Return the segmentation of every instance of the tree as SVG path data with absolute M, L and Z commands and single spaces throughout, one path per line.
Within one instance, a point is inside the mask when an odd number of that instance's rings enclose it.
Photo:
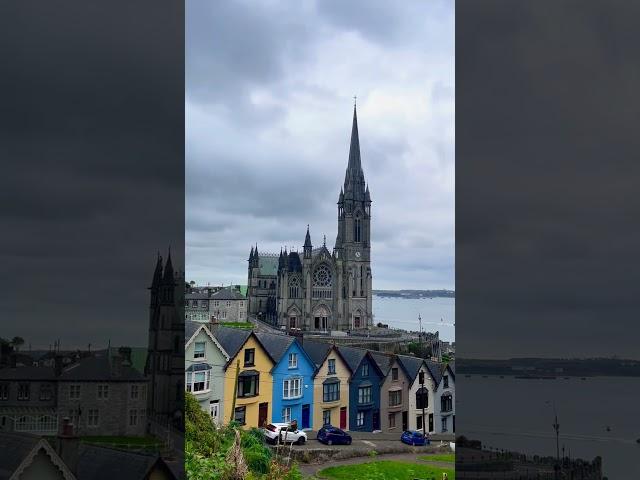
M 11 344 L 16 351 L 18 351 L 20 346 L 22 346 L 25 342 L 23 338 L 18 336 L 16 336 L 11 340 Z

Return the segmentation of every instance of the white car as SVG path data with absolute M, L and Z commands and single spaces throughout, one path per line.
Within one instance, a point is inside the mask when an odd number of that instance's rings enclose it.
M 273 444 L 280 442 L 303 444 L 307 441 L 307 437 L 306 433 L 298 429 L 292 430 L 290 424 L 286 423 L 271 423 L 262 428 L 266 441 Z

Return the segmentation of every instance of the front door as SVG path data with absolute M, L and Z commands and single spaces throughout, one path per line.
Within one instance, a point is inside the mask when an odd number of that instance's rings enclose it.
M 434 422 L 433 415 L 431 412 L 429 415 L 429 432 L 433 432 L 434 430 Z
M 347 427 L 347 408 L 345 407 L 341 407 L 340 410 L 340 428 L 342 429 L 346 429 Z
M 302 405 L 302 415 L 301 428 L 304 429 L 310 428 L 310 405 L 308 404 L 304 404 L 306 405 Z
M 402 429 L 403 431 L 407 431 L 408 429 L 408 413 L 407 411 L 403 411 L 402 414 Z
M 217 424 L 218 422 L 219 424 L 219 413 L 220 415 L 219 406 L 219 401 L 210 401 L 210 414 L 213 422 Z
M 260 403 L 259 405 L 258 422 L 258 427 L 262 427 L 263 426 L 267 423 L 268 411 L 268 402 L 264 402 L 266 403 Z
M 373 414 L 372 420 L 373 426 L 373 430 L 379 430 L 380 428 L 380 414 L 378 410 L 374 411 Z

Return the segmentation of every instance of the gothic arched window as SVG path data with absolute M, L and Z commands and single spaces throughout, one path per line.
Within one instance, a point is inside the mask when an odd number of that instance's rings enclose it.
M 292 277 L 289 281 L 289 297 L 292 298 L 299 298 L 300 294 L 300 283 L 298 277 Z
M 354 241 L 357 242 L 361 242 L 361 227 L 362 229 L 361 220 L 359 214 L 357 214 L 355 219 L 354 226 Z
M 314 271 L 313 276 L 313 285 L 312 294 L 313 298 L 323 298 L 328 299 L 332 298 L 332 273 L 328 266 L 324 264 L 320 264 Z

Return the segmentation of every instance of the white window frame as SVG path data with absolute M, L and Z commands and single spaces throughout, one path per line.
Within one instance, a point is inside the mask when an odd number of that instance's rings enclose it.
M 359 427 L 364 426 L 365 418 L 365 412 L 361 411 L 359 412 L 357 412 L 356 419 L 356 426 Z
M 137 409 L 132 409 L 130 410 L 129 411 L 129 426 L 137 426 L 138 424 L 138 413 Z
M 80 400 L 81 396 L 81 385 L 79 384 L 70 384 L 69 387 L 69 400 Z
M 202 371 L 190 372 L 186 372 L 185 383 L 186 391 L 196 394 L 200 394 L 205 393 L 210 391 L 210 382 L 211 370 L 200 370 Z M 200 390 L 195 390 L 195 384 L 204 383 L 204 389 Z M 204 373 L 204 382 L 200 381 L 196 381 L 196 376 Z
M 109 397 L 109 385 L 107 384 L 98 384 L 97 387 L 97 397 L 98 399 L 107 400 Z
M 302 377 L 293 377 L 283 380 L 283 399 L 294 399 L 302 397 Z
M 447 422 L 448 417 L 442 417 L 441 421 L 442 431 L 442 432 L 446 432 L 448 431 L 448 427 Z
M 87 426 L 90 427 L 98 427 L 99 425 L 99 409 L 88 409 L 87 420 Z
M 361 376 L 364 377 L 368 377 L 369 375 L 369 364 L 366 363 L 362 365 L 362 369 Z
M 227 301 L 226 303 L 226 307 L 231 307 L 231 303 L 232 303 L 231 301 Z
M 288 368 L 291 369 L 296 369 L 298 366 L 297 355 L 298 357 L 297 353 L 293 352 L 288 354 Z
M 284 407 L 282 410 L 282 422 L 285 423 L 290 423 L 291 421 L 291 417 L 292 411 L 291 407 Z
M 194 351 L 193 358 L 196 359 L 206 359 L 206 342 L 202 341 L 203 342 L 194 342 Z M 198 351 L 198 345 L 202 345 L 202 351 Z
M 139 387 L 137 384 L 134 384 L 130 385 L 130 399 L 135 400 L 137 400 L 139 397 Z

